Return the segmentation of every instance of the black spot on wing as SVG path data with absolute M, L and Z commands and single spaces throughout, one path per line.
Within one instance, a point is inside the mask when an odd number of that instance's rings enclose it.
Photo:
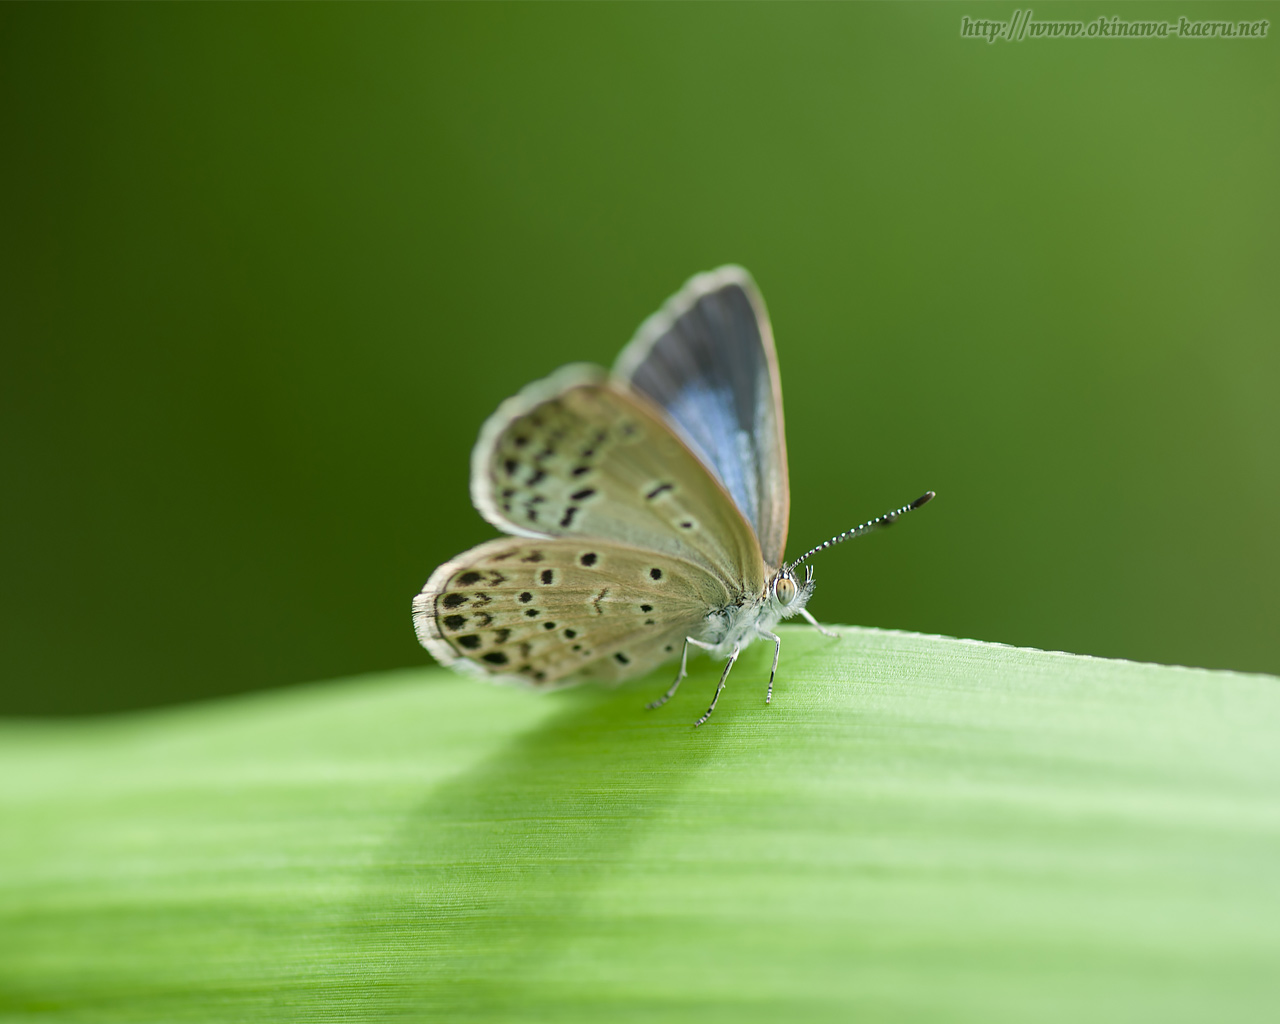
M 614 656 L 617 661 L 621 664 L 626 665 L 630 663 L 629 657 L 624 652 L 617 652 Z
M 673 485 L 670 483 L 662 483 L 648 492 L 645 497 L 651 501 L 655 499 L 665 492 L 673 490 Z
M 522 603 L 527 603 L 532 600 L 532 596 L 531 592 L 526 591 L 519 594 L 518 600 Z
M 481 638 L 475 634 L 468 634 L 457 638 L 459 645 L 466 649 L 473 650 L 478 649 L 481 644 Z
M 598 557 L 596 553 L 592 552 L 584 553 L 580 558 L 580 563 L 586 567 L 590 567 L 596 564 Z
M 585 488 L 576 492 L 571 495 L 572 500 L 581 502 L 586 500 L 596 494 L 596 490 L 593 488 Z
M 481 573 L 474 571 L 467 571 L 457 578 L 457 585 L 462 586 L 471 586 L 483 579 Z
M 441 602 L 445 608 L 451 609 L 459 607 L 467 601 L 467 595 L 455 592 L 446 594 L 443 598 Z
M 551 585 L 554 581 L 554 571 L 551 569 L 546 569 L 541 572 L 540 579 L 543 585 Z
M 650 569 L 649 574 L 652 579 L 656 581 L 661 579 L 663 575 L 662 570 L 659 568 L 655 567 Z
M 495 651 L 486 653 L 482 656 L 483 660 L 495 665 L 502 665 L 507 664 L 509 659 L 504 652 Z
M 578 510 L 578 506 L 568 506 L 559 524 L 561 528 L 569 528 Z
M 468 620 L 464 615 L 454 614 L 445 617 L 443 620 L 445 627 L 451 630 L 457 630 L 462 628 Z

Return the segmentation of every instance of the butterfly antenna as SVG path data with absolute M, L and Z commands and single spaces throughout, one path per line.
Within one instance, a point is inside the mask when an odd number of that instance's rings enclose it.
M 788 571 L 793 571 L 813 555 L 850 539 L 856 538 L 880 528 L 891 526 L 899 517 L 908 512 L 920 508 L 935 497 L 935 491 L 928 491 L 912 502 L 844 532 L 826 541 L 802 555 L 787 566 Z

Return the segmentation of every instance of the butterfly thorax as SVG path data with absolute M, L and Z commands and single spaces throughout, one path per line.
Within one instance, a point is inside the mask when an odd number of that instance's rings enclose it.
M 702 635 L 696 638 L 714 646 L 713 655 L 719 657 L 727 656 L 736 648 L 744 648 L 753 641 L 771 632 L 778 622 L 800 613 L 812 595 L 814 587 L 812 575 L 808 573 L 803 581 L 797 579 L 784 567 L 773 574 L 763 592 L 743 599 L 737 603 L 713 610 L 707 614 Z

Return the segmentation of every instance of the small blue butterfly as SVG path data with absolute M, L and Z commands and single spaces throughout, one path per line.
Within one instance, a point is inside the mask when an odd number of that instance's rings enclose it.
M 484 518 L 510 536 L 480 544 L 437 568 L 412 604 L 419 641 L 443 664 L 494 679 L 551 687 L 592 679 L 616 682 L 643 674 L 680 655 L 679 673 L 654 708 L 676 695 L 692 645 L 727 660 L 711 705 L 695 726 L 708 720 L 740 651 L 758 637 L 775 645 L 766 699 L 770 703 L 781 643 L 772 627 L 797 613 L 825 633 L 806 607 L 813 590 L 812 554 L 890 523 L 933 498 L 933 493 L 834 537 L 789 563 L 784 562 L 790 501 L 780 380 L 770 324 L 759 292 L 745 269 L 728 266 L 695 277 L 640 327 L 611 372 L 586 364 L 570 365 L 505 401 L 484 425 L 472 454 L 471 497 Z

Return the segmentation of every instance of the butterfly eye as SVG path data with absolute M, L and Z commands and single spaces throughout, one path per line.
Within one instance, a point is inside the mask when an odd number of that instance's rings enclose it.
M 794 580 L 789 577 L 781 577 L 775 582 L 774 589 L 775 595 L 778 601 L 784 605 L 789 605 L 794 598 L 797 590 Z

